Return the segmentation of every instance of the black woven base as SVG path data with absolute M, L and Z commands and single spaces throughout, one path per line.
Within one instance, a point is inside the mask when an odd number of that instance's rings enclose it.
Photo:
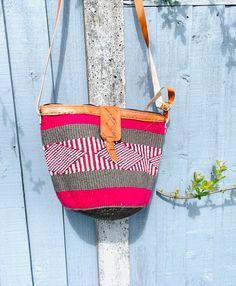
M 143 209 L 143 207 L 130 208 L 128 207 L 104 207 L 104 208 L 85 210 L 81 210 L 77 211 L 83 214 L 86 215 L 93 217 L 97 219 L 107 220 L 111 220 L 122 219 L 130 216 L 134 214 Z

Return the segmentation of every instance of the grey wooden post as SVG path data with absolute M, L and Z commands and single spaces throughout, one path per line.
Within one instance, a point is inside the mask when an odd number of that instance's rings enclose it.
M 114 0 L 110 1 L 104 0 L 84 0 L 85 35 L 86 39 L 87 65 L 88 81 L 89 95 L 90 103 L 98 105 L 113 105 L 124 106 L 125 102 L 124 89 L 124 55 L 123 18 L 123 0 Z M 128 219 L 114 221 L 116 222 L 102 221 L 97 221 L 98 249 L 98 261 L 100 286 L 126 286 L 130 285 L 129 257 L 129 251 L 128 234 L 129 230 Z

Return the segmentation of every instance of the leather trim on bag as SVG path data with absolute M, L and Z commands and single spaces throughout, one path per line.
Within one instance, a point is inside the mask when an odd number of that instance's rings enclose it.
M 40 106 L 39 110 L 41 115 L 52 115 L 73 114 L 86 114 L 100 116 L 100 106 L 80 105 L 74 105 L 54 104 L 48 104 Z M 121 118 L 152 122 L 166 122 L 166 119 L 164 115 L 148 111 L 141 111 L 129 109 L 122 109 L 121 107 Z

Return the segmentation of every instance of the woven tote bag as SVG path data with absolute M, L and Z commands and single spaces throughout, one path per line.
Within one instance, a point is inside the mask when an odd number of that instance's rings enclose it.
M 147 105 L 145 111 L 121 108 L 114 106 L 47 104 L 40 105 L 48 67 L 63 2 L 59 0 L 54 30 L 47 58 L 37 103 L 37 109 L 40 116 L 41 133 L 44 153 L 49 172 L 58 198 L 64 207 L 100 219 L 120 219 L 131 215 L 146 207 L 149 202 L 162 154 L 163 139 L 166 132 L 166 125 L 169 118 L 169 110 L 174 100 L 175 94 L 173 88 L 166 86 L 168 94 L 168 101 L 164 102 L 151 52 L 146 19 L 142 0 L 135 0 L 135 6 L 139 22 L 147 49 L 147 58 L 153 85 L 154 95 Z M 154 102 L 160 113 L 146 111 Z

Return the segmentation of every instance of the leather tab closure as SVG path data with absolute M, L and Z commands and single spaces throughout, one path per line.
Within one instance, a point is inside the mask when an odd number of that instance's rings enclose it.
M 113 161 L 117 162 L 118 159 L 115 148 L 115 141 L 114 143 L 113 138 L 108 137 L 105 142 L 106 148 L 110 156 Z
M 100 106 L 100 134 L 105 143 L 108 152 L 112 160 L 116 162 L 118 159 L 115 149 L 115 143 L 121 139 L 121 111 L 119 107 L 115 106 Z

